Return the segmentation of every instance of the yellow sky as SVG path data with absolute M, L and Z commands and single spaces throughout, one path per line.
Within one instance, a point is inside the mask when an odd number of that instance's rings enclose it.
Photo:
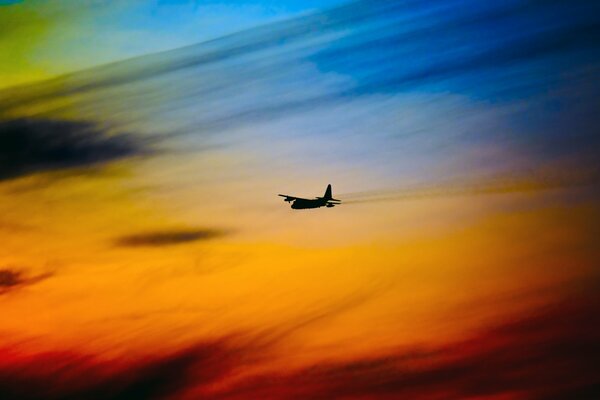
M 169 203 L 168 196 L 152 196 L 153 188 L 144 187 L 143 178 L 134 174 L 126 162 L 103 170 L 63 176 L 45 187 L 38 185 L 48 178 L 36 175 L 3 183 L 1 207 L 3 219 L 0 233 L 2 265 L 20 266 L 31 276 L 50 273 L 52 277 L 2 297 L 4 313 L 0 330 L 13 339 L 32 340 L 43 338 L 44 346 L 80 346 L 88 351 L 117 352 L 174 347 L 212 336 L 290 327 L 282 354 L 300 349 L 305 358 L 336 357 L 350 352 L 367 353 L 414 343 L 434 343 L 460 337 L 483 323 L 550 300 L 559 292 L 572 290 L 572 285 L 591 271 L 598 252 L 593 245 L 594 226 L 590 221 L 598 221 L 597 209 L 585 203 L 572 207 L 540 203 L 564 194 L 539 192 L 349 205 L 335 209 L 295 212 L 273 199 L 251 194 L 226 200 L 218 196 L 203 207 L 203 199 L 192 186 L 187 193 L 176 192 L 179 199 L 192 196 L 198 205 L 188 209 Z M 165 246 L 118 246 L 118 238 L 134 233 L 183 228 L 224 228 L 225 236 Z M 222 190 L 244 193 L 234 182 Z M 418 223 L 434 215 L 436 224 Z M 216 193 L 209 189 L 206 198 Z

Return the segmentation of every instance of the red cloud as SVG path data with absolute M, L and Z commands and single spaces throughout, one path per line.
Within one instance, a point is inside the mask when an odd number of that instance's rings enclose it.
M 397 398 L 416 399 L 593 399 L 600 398 L 600 374 L 596 371 L 600 361 L 600 322 L 598 298 L 580 298 L 561 303 L 486 329 L 467 340 L 430 349 L 405 350 L 385 355 L 342 362 L 319 363 L 303 369 L 260 374 L 241 379 L 237 373 L 254 360 L 261 348 L 235 346 L 228 340 L 206 343 L 163 357 L 140 360 L 133 364 L 97 362 L 94 358 L 68 353 L 48 353 L 27 357 L 0 351 L 0 399 L 148 399 L 171 398 L 242 399 L 268 398 L 273 399 Z

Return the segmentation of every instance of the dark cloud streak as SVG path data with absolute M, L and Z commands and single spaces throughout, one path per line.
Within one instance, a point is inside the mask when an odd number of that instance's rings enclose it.
M 166 230 L 137 233 L 117 238 L 114 243 L 118 246 L 127 247 L 157 247 L 168 246 L 192 242 L 209 240 L 225 236 L 227 232 L 222 230 L 212 229 L 176 229 L 172 230 Z
M 206 342 L 175 353 L 144 359 L 131 363 L 116 361 L 112 363 L 97 360 L 90 356 L 69 352 L 42 353 L 23 360 L 4 361 L 4 354 L 10 359 L 10 351 L 0 352 L 0 398 L 8 400 L 17 399 L 24 400 L 45 399 L 49 400 L 90 399 L 114 400 L 121 399 L 158 399 L 171 398 L 192 383 L 197 386 L 216 381 L 231 369 L 229 355 L 224 342 Z
M 4 268 L 0 270 L 0 295 L 19 289 L 26 286 L 32 285 L 49 278 L 54 274 L 50 273 L 47 273 L 31 276 L 26 275 L 23 270 L 16 268 Z
M 95 124 L 84 122 L 61 120 L 22 118 L 0 121 L 0 181 L 34 173 L 40 172 L 96 165 L 143 153 L 141 142 L 137 140 L 131 135 L 117 134 L 112 136 Z

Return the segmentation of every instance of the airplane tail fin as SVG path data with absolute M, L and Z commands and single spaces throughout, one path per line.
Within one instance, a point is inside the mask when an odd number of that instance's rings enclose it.
M 327 188 L 323 197 L 328 200 L 332 199 L 332 189 L 331 184 L 328 184 Z
M 332 188 L 330 183 L 327 187 L 327 188 L 323 197 L 323 199 L 330 201 L 340 202 L 340 200 L 334 199 L 332 196 Z

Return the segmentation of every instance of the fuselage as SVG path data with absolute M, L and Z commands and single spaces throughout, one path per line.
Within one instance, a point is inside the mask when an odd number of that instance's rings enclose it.
M 306 209 L 317 208 L 322 207 L 327 205 L 327 200 L 322 198 L 317 198 L 319 199 L 298 199 L 294 200 L 291 206 L 292 209 Z

